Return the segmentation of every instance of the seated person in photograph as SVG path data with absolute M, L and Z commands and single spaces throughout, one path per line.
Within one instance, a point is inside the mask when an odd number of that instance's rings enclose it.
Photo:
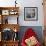
M 37 35 L 36 34 L 33 30 L 33 29 L 30 28 L 26 30 L 28 31 L 25 32 L 24 38 L 23 36 L 21 44 L 23 46 L 41 46 L 41 45 L 38 39 L 37 40 Z

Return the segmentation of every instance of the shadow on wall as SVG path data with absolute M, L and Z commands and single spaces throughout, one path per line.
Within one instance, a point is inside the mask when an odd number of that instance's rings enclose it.
M 43 36 L 41 35 L 43 35 L 42 31 L 43 33 L 42 26 L 21 26 L 20 28 L 19 35 L 20 43 L 22 39 L 25 32 L 28 28 L 32 28 L 37 34 L 37 36 L 40 42 L 43 43 Z

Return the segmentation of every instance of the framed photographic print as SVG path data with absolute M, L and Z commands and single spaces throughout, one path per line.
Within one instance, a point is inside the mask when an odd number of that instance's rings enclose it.
M 8 24 L 8 16 L 3 16 L 2 20 L 2 24 Z
M 9 10 L 2 10 L 2 15 L 9 15 Z
M 11 15 L 16 15 L 18 12 L 15 10 L 10 10 L 9 13 Z
M 17 18 L 19 17 L 15 16 L 10 16 L 8 19 L 8 24 L 17 24 L 18 22 Z
M 36 7 L 24 7 L 24 20 L 29 21 L 34 21 L 38 20 L 38 8 Z

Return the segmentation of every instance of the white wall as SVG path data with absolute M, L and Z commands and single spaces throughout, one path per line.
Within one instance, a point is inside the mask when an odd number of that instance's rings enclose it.
M 19 18 L 19 22 L 20 26 L 43 26 L 44 23 L 43 22 L 44 17 L 43 14 L 43 9 L 42 2 L 44 1 L 40 0 L 17 0 L 18 5 L 20 8 L 19 16 L 20 14 Z M 24 21 L 24 7 L 38 7 L 38 21 Z M 16 0 L 0 0 L 0 6 L 4 7 L 4 6 L 8 7 L 6 6 L 14 6 L 15 5 L 14 1 Z
M 44 15 L 43 17 L 43 11 L 42 0 L 23 0 L 25 1 L 22 0 L 17 2 L 21 2 L 20 3 L 22 7 L 21 8 L 20 15 L 20 19 L 19 17 L 20 23 L 19 24 L 23 26 L 43 26 L 43 19 Z M 24 21 L 24 7 L 38 7 L 38 21 Z

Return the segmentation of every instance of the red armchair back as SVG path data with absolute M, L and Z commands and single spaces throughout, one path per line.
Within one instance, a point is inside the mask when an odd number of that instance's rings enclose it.
M 32 28 L 28 28 L 25 33 L 23 38 L 22 39 L 21 45 L 24 46 L 26 46 L 25 39 L 29 39 L 28 38 L 33 36 L 36 37 L 37 37 L 37 35 Z M 40 46 L 42 45 L 38 42 L 35 46 Z

